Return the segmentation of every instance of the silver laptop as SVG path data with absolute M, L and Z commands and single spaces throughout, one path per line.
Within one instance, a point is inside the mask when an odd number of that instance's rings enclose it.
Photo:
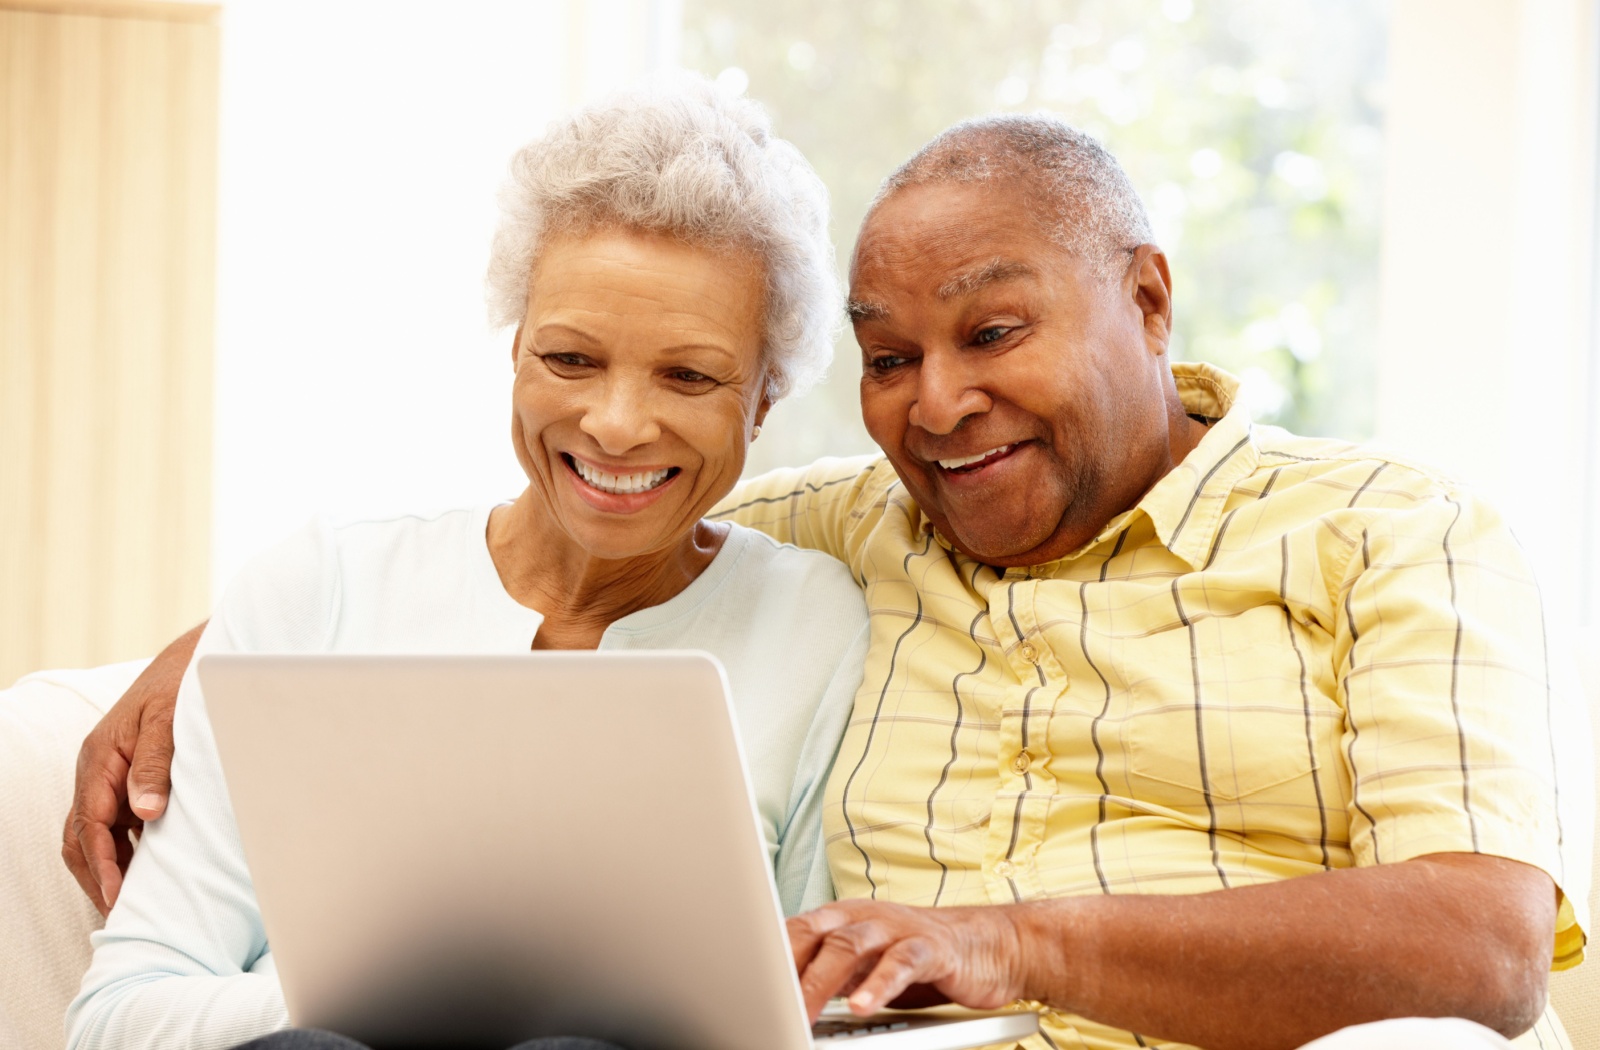
M 839 1037 L 880 1050 L 942 1050 L 1015 1041 L 1036 1031 L 1037 1015 L 1020 1011 L 951 1019 L 890 1012 L 839 1032 L 808 1027 L 721 664 L 705 653 L 582 653 L 484 656 L 205 655 L 197 665 L 243 845 L 291 1020 L 296 1026 L 328 1028 L 384 1049 L 430 1045 L 501 1048 L 541 1035 L 592 1035 L 635 1050 L 804 1050 Z

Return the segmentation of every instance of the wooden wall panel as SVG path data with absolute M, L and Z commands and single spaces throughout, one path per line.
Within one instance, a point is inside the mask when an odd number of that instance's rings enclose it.
M 148 654 L 205 614 L 208 602 L 218 29 L 214 15 L 198 21 L 192 6 L 169 20 L 152 4 L 99 4 L 87 15 L 80 5 L 0 4 L 0 685 L 37 667 L 87 665 Z

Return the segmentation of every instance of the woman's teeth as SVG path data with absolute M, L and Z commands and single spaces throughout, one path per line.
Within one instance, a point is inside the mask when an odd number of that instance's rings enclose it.
M 1015 446 L 1014 443 L 997 447 L 976 455 L 951 459 L 943 459 L 936 461 L 940 467 L 947 470 L 959 469 L 1000 455 L 1010 451 Z
M 650 490 L 665 482 L 672 473 L 670 468 L 653 471 L 627 474 L 615 474 L 595 469 L 582 461 L 574 458 L 572 462 L 575 470 L 586 483 L 595 488 L 611 494 L 636 494 Z

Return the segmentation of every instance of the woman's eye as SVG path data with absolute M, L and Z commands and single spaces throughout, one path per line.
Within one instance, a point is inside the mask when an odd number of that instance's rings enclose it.
M 870 359 L 869 364 L 872 370 L 878 373 L 886 373 L 902 366 L 907 363 L 908 359 L 903 357 L 892 355 L 881 355 Z
M 591 361 L 582 354 L 558 352 L 541 355 L 541 359 L 547 367 L 559 373 L 568 374 L 580 371 L 592 365 Z
M 997 326 L 991 326 L 979 330 L 974 337 L 974 341 L 980 345 L 990 344 L 1004 337 L 1010 329 Z
M 712 381 L 710 377 L 698 372 L 691 370 L 679 370 L 673 373 L 673 377 L 681 382 L 691 384 L 704 384 Z

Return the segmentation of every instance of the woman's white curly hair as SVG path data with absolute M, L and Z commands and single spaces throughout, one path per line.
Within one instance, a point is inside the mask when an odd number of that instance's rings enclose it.
M 498 327 L 519 323 L 525 315 L 529 281 L 542 244 L 553 235 L 617 228 L 664 233 L 698 245 L 753 250 L 765 266 L 766 318 L 764 353 L 768 394 L 775 399 L 809 387 L 825 376 L 843 311 L 828 228 L 828 191 L 795 146 L 772 135 L 768 116 L 757 102 L 726 94 L 701 75 L 679 74 L 575 112 L 551 124 L 544 136 L 519 150 L 511 160 L 509 179 L 500 193 L 500 219 L 493 241 L 487 279 L 490 321 Z

